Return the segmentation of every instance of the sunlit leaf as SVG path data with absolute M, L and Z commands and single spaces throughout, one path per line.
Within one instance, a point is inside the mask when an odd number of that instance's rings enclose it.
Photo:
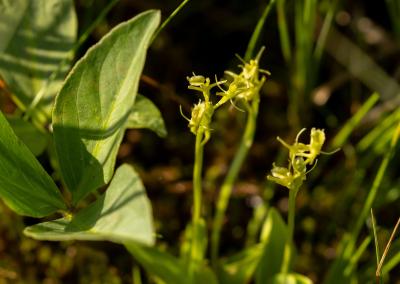
M 113 174 L 117 151 L 123 136 L 126 123 L 131 111 L 137 92 L 138 84 L 144 63 L 147 49 L 152 35 L 159 24 L 160 16 L 159 11 L 147 11 L 116 27 L 97 44 L 89 50 L 85 56 L 78 62 L 69 75 L 57 98 L 53 115 L 53 123 L 55 143 L 63 178 L 72 195 L 73 204 L 75 204 L 93 190 L 107 183 Z
M 46 172 L 31 152 L 19 138 L 15 134 L 2 113 L 0 111 L 0 196 L 9 207 L 19 214 L 35 217 L 42 217 L 51 214 L 60 209 L 65 209 L 65 205 L 58 189 L 51 178 Z
M 24 232 L 27 235 L 36 239 L 43 240 L 61 241 L 66 240 L 106 240 L 121 243 L 138 242 L 148 244 L 153 244 L 155 235 L 153 227 L 151 207 L 150 203 L 146 195 L 144 187 L 139 177 L 132 167 L 127 165 L 122 165 L 116 172 L 106 192 L 92 204 L 80 211 L 70 220 L 65 218 L 39 224 L 26 228 Z

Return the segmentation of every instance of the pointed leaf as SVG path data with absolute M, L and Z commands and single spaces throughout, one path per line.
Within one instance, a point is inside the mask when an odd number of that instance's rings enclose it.
M 58 75 L 51 81 L 43 95 L 42 104 L 47 116 L 49 117 L 55 94 L 57 93 L 69 68 L 66 63 L 59 71 L 60 63 L 70 57 L 70 51 L 76 39 L 77 31 L 77 20 L 72 0 L 0 0 L 0 75 L 7 84 L 11 92 L 16 96 L 16 100 L 25 107 L 29 105 L 53 72 L 59 70 Z
M 107 183 L 113 174 L 117 151 L 123 136 L 123 132 L 136 95 L 140 76 L 144 64 L 147 48 L 153 33 L 159 24 L 160 16 L 158 11 L 149 11 L 141 14 L 115 28 L 97 44 L 89 50 L 85 56 L 77 63 L 69 75 L 57 98 L 53 115 L 53 125 L 56 148 L 64 181 L 72 194 L 73 204 L 75 204 L 93 190 Z
M 185 284 L 187 279 L 185 273 L 186 266 L 177 258 L 155 247 L 142 246 L 135 244 L 126 244 L 125 246 L 132 255 L 144 268 L 150 275 L 155 276 L 160 279 L 166 283 Z
M 253 276 L 256 269 L 258 265 L 263 252 L 264 244 L 260 242 L 259 244 L 249 247 L 224 261 L 221 268 L 218 274 L 220 284 L 236 284 L 249 283 Z
M 255 273 L 256 283 L 270 283 L 272 277 L 280 273 L 283 260 L 283 254 L 286 243 L 286 239 L 287 231 L 286 226 L 279 213 L 272 207 L 268 212 L 266 219 L 264 223 L 261 235 L 260 243 L 250 247 L 222 261 L 221 266 L 218 271 L 218 276 L 221 283 L 237 284 L 250 282 L 250 281 Z
M 31 151 L 35 156 L 40 156 L 46 148 L 48 142 L 46 134 L 38 130 L 34 125 L 27 121 L 19 117 L 9 116 L 7 119 L 12 128 L 15 133 Z
M 51 214 L 60 209 L 66 208 L 61 195 L 58 189 L 51 178 L 46 172 L 30 151 L 16 136 L 2 113 L 0 111 L 0 196 L 9 207 L 19 214 L 34 217 L 42 217 Z
M 179 259 L 155 247 L 151 247 L 134 244 L 126 244 L 125 246 L 134 257 L 144 268 L 149 274 L 158 278 L 164 283 L 185 284 L 218 284 L 216 277 L 211 269 L 204 265 L 196 265 L 192 281 L 190 281 L 190 278 L 187 272 L 187 263 L 183 259 Z
M 117 170 L 106 192 L 96 201 L 76 214 L 70 221 L 65 218 L 39 224 L 26 228 L 24 233 L 33 238 L 41 240 L 61 241 L 66 240 L 106 240 L 119 243 L 134 242 L 138 242 L 146 244 L 154 244 L 154 239 L 151 206 L 139 177 L 132 167 L 128 165 L 121 165 Z
M 167 131 L 162 117 L 160 112 L 156 106 L 148 99 L 142 95 L 138 94 L 132 110 L 129 116 L 127 124 L 127 128 L 147 128 L 155 132 L 158 136 L 163 137 L 167 137 Z
M 287 228 L 285 223 L 280 215 L 274 208 L 270 208 L 265 222 L 262 229 L 261 238 L 261 242 L 265 243 L 263 252 L 257 269 L 256 276 L 256 283 L 269 283 L 268 280 L 272 278 L 281 271 L 282 263 L 284 259 L 284 252 L 287 241 Z
M 292 273 L 290 274 L 278 274 L 276 275 L 271 279 L 267 282 L 264 283 L 279 284 L 311 284 L 313 283 L 310 279 L 305 276 L 298 274 Z

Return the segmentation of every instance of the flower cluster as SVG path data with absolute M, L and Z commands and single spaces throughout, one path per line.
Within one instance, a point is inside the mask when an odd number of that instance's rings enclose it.
M 307 170 L 307 166 L 315 166 L 316 162 L 316 159 L 321 152 L 322 147 L 325 141 L 325 135 L 324 130 L 313 128 L 312 127 L 310 137 L 310 144 L 305 144 L 298 141 L 300 136 L 306 129 L 302 129 L 298 134 L 293 145 L 290 145 L 278 137 L 278 141 L 284 146 L 289 149 L 289 163 L 288 168 L 283 167 L 279 167 L 274 164 L 270 175 L 267 176 L 268 179 L 288 188 L 297 190 L 306 178 Z
M 261 69 L 258 66 L 262 51 L 262 49 L 255 59 L 250 60 L 248 63 L 243 61 L 243 65 L 239 65 L 242 71 L 238 74 L 231 71 L 224 71 L 229 80 L 215 80 L 215 83 L 211 83 L 210 79 L 200 75 L 193 74 L 193 76 L 187 78 L 189 84 L 188 89 L 194 90 L 200 92 L 205 100 L 201 100 L 192 108 L 191 117 L 187 118 L 182 114 L 188 121 L 188 126 L 191 132 L 196 135 L 201 131 L 204 135 L 204 139 L 203 143 L 207 142 L 210 137 L 210 125 L 214 111 L 228 101 L 238 100 L 242 100 L 246 103 L 248 103 L 259 96 L 260 90 L 266 79 L 265 76 L 260 75 L 261 73 L 265 74 L 269 74 L 269 72 Z M 214 87 L 218 87 L 221 91 L 214 94 L 216 96 L 222 96 L 216 104 L 212 103 L 211 98 L 214 96 L 211 92 Z M 225 89 L 221 86 L 226 86 L 226 89 Z

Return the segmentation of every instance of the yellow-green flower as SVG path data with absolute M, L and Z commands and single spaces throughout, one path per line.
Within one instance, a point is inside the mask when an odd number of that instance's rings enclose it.
M 297 135 L 295 141 L 291 146 L 279 137 L 277 138 L 280 143 L 289 149 L 289 164 L 287 168 L 282 167 L 278 167 L 274 164 L 270 175 L 267 176 L 268 179 L 286 187 L 290 189 L 295 188 L 299 188 L 304 180 L 306 179 L 307 170 L 307 166 L 313 166 L 317 157 L 321 152 L 322 147 L 325 141 L 325 135 L 324 130 L 320 129 L 312 128 L 310 135 L 310 144 L 305 144 L 298 141 L 300 136 L 306 129 L 302 129 Z

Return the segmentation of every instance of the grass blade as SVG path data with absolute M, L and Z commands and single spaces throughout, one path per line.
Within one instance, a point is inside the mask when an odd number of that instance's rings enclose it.
M 184 8 L 184 6 L 191 0 L 185 0 L 181 2 L 181 3 L 170 15 L 161 25 L 156 31 L 153 36 L 150 42 L 150 45 L 156 39 L 158 35 L 169 23 L 178 13 L 178 12 Z
M 244 58 L 245 61 L 249 61 L 253 56 L 255 47 L 260 37 L 260 34 L 264 25 L 266 19 L 273 5 L 275 4 L 276 0 L 271 0 L 268 4 L 264 10 L 262 15 L 259 20 L 254 30 L 247 47 Z
M 333 149 L 341 147 L 347 140 L 350 135 L 354 129 L 360 122 L 362 119 L 372 107 L 376 104 L 379 99 L 379 94 L 375 93 L 373 93 L 368 99 L 360 108 L 346 123 L 335 137 L 332 142 L 331 145 Z
M 376 224 L 376 223 L 374 216 L 372 207 L 370 211 L 371 215 L 371 219 L 373 236 L 374 237 L 375 249 L 376 256 L 377 268 L 379 267 L 380 252 L 379 247 L 379 243 L 377 235 Z M 382 279 L 380 276 L 376 276 L 377 278 L 377 284 L 382 283 Z

